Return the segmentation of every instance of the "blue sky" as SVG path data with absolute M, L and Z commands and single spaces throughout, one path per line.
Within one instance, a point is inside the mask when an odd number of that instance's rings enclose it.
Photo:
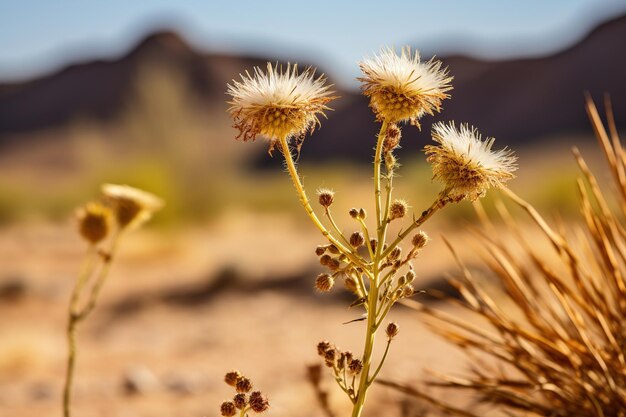
M 413 1 L 388 0 L 370 1 L 313 0 L 212 1 L 188 0 L 171 1 L 157 0 L 0 0 L 0 79 L 23 79 L 59 68 L 70 62 L 119 55 L 152 29 L 166 27 L 177 29 L 196 46 L 211 50 L 261 55 L 294 60 L 303 59 L 322 65 L 339 78 L 347 80 L 357 73 L 355 62 L 385 45 L 399 46 L 408 43 L 428 52 L 440 54 L 455 50 L 487 57 L 534 55 L 549 53 L 575 41 L 599 21 L 626 10 L 626 0 L 529 0 L 525 1 L 447 0 Z

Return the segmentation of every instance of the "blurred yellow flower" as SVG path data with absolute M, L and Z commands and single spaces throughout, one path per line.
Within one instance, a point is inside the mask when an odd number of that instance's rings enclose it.
M 149 220 L 155 212 L 161 209 L 164 205 L 163 200 L 148 192 L 126 185 L 104 184 L 101 189 L 103 195 L 106 202 L 113 208 L 119 229 L 127 229 L 137 227 Z
M 96 244 L 105 239 L 111 231 L 113 223 L 113 214 L 109 208 L 100 203 L 92 202 L 77 210 L 78 227 L 80 235 L 91 244 Z

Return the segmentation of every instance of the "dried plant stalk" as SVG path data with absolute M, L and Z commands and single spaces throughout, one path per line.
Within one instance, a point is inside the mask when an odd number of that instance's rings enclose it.
M 469 376 L 463 378 L 446 376 L 432 383 L 437 386 L 468 390 L 483 402 L 495 405 L 514 416 L 584 417 L 626 417 L 626 361 L 625 357 L 626 331 L 626 160 L 607 99 L 609 132 L 605 127 L 592 100 L 587 97 L 586 108 L 613 180 L 611 192 L 603 191 L 577 149 L 573 153 L 583 176 L 578 182 L 582 219 L 567 233 L 550 226 L 531 205 L 511 191 L 505 191 L 508 197 L 528 214 L 539 231 L 551 245 L 553 252 L 537 250 L 536 242 L 528 242 L 502 204 L 499 208 L 502 217 L 522 249 L 521 256 L 491 233 L 482 233 L 480 239 L 488 253 L 487 266 L 502 284 L 507 299 L 495 301 L 462 263 L 463 279 L 456 283 L 464 299 L 463 308 L 487 322 L 487 329 L 412 301 L 402 301 L 426 317 L 431 328 L 472 357 L 492 357 L 475 363 Z M 446 411 L 465 416 L 479 416 L 440 402 L 414 388 L 392 381 L 380 381 L 387 385 L 446 407 Z

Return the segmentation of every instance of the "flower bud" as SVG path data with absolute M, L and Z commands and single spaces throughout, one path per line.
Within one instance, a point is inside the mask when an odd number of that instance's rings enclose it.
M 325 247 L 321 246 L 317 246 L 315 250 L 315 252 L 317 256 L 321 256 L 325 253 L 326 249 Z
M 399 326 L 398 324 L 394 322 L 390 322 L 387 327 L 386 329 L 386 333 L 388 337 L 390 340 L 394 338 L 399 332 Z
M 250 394 L 249 404 L 251 408 L 254 412 L 259 413 L 266 411 L 269 407 L 269 402 L 267 398 L 259 391 L 255 391 Z
M 359 215 L 359 213 L 358 209 L 354 208 L 352 208 L 351 210 L 350 208 L 349 214 L 352 218 L 357 219 Z
M 233 402 L 228 401 L 221 404 L 220 411 L 221 411 L 221 415 L 225 417 L 230 417 L 234 416 L 237 412 L 235 405 Z
M 224 380 L 227 384 L 234 387 L 237 383 L 238 379 L 242 377 L 241 373 L 236 370 L 234 370 L 229 372 L 225 375 Z
M 406 214 L 408 210 L 408 205 L 406 201 L 397 199 L 392 202 L 390 206 L 389 219 L 391 221 L 396 219 L 403 218 Z
M 365 220 L 367 216 L 367 215 L 366 211 L 362 208 L 360 208 L 359 211 L 358 217 L 363 220 Z
M 424 232 L 420 230 L 412 239 L 412 243 L 415 248 L 420 249 L 422 248 L 428 243 L 429 239 L 428 235 Z
M 406 273 L 407 283 L 411 283 L 414 281 L 415 277 L 415 272 L 411 269 Z
M 326 208 L 330 207 L 333 203 L 334 199 L 334 192 L 331 190 L 325 189 L 321 189 L 317 191 L 319 204 L 325 208 Z
M 236 385 L 236 389 L 238 393 L 246 393 L 252 390 L 252 384 L 251 380 L 245 377 L 240 377 L 237 381 Z
M 110 209 L 99 203 L 89 203 L 86 206 L 79 210 L 77 214 L 80 235 L 91 244 L 96 244 L 106 238 L 112 228 L 113 222 L 113 214 Z
M 396 247 L 389 253 L 388 258 L 389 260 L 394 261 L 401 257 L 401 253 L 402 251 L 400 247 Z
M 363 365 L 361 360 L 359 359 L 352 359 L 349 364 L 348 367 L 350 373 L 355 375 L 360 373 L 362 371 Z
M 351 235 L 349 240 L 352 247 L 357 248 L 358 248 L 363 245 L 364 241 L 364 237 L 362 233 L 357 231 L 356 231 Z
M 326 341 L 322 341 L 317 344 L 317 349 L 318 355 L 323 356 L 325 355 L 325 353 L 331 346 L 330 342 Z
M 316 279 L 315 284 L 315 288 L 320 291 L 323 292 L 329 292 L 332 288 L 334 285 L 334 279 L 332 276 L 328 274 L 322 273 Z
M 245 408 L 247 404 L 247 399 L 246 395 L 242 393 L 239 393 L 234 396 L 233 401 L 234 404 L 236 408 L 241 410 Z

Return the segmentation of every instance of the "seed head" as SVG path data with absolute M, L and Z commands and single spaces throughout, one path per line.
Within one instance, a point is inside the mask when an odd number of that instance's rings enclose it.
M 412 239 L 412 243 L 415 248 L 420 249 L 422 248 L 428 243 L 429 239 L 428 235 L 425 232 L 421 231 L 414 235 Z
M 373 238 L 371 239 L 370 240 L 370 245 L 372 249 L 373 252 L 376 252 L 377 244 L 378 243 L 377 239 Z
M 487 138 L 484 142 L 476 129 L 463 123 L 458 130 L 454 123 L 445 124 L 440 122 L 433 125 L 432 135 L 433 139 L 438 145 L 429 145 L 425 147 L 428 162 L 432 164 L 433 177 L 443 182 L 446 187 L 447 195 L 457 202 L 465 198 L 472 201 L 483 196 L 489 188 L 502 186 L 507 181 L 514 177 L 513 173 L 517 168 L 515 163 L 517 158 L 512 151 L 506 148 L 496 151 L 491 150 L 495 138 Z
M 326 341 L 322 341 L 318 343 L 317 348 L 318 355 L 323 356 L 325 355 L 325 353 L 331 346 L 330 342 Z
M 357 248 L 361 247 L 364 243 L 364 237 L 362 233 L 360 232 L 356 231 L 351 235 L 349 240 L 352 247 Z
M 320 124 L 318 116 L 329 110 L 327 103 L 334 99 L 324 76 L 315 77 L 315 72 L 311 67 L 298 74 L 297 65 L 288 64 L 286 70 L 279 66 L 268 63 L 266 72 L 255 66 L 252 76 L 249 72 L 242 76 L 240 81 L 233 80 L 228 86 L 227 94 L 231 96 L 229 111 L 235 122 L 234 127 L 239 130 L 239 137 L 244 141 L 253 140 L 259 135 L 268 138 L 272 144 L 280 138 L 302 137 L 311 132 Z
M 222 416 L 226 417 L 230 417 L 234 416 L 237 412 L 234 402 L 228 401 L 223 403 L 222 403 L 220 408 L 221 414 Z
M 352 218 L 357 219 L 359 215 L 359 210 L 355 208 L 351 208 L 353 209 L 350 209 L 349 214 Z
M 432 59 L 426 62 L 421 62 L 418 50 L 412 53 L 409 47 L 404 47 L 399 56 L 393 48 L 385 48 L 376 56 L 359 63 L 364 76 L 358 80 L 362 82 L 363 93 L 370 98 L 370 106 L 374 111 L 379 119 L 392 123 L 409 120 L 412 124 L 419 125 L 417 120 L 425 114 L 433 115 L 435 111 L 440 111 L 442 101 L 450 96 L 446 92 L 452 89 L 450 82 L 452 78 L 448 74 L 446 69 L 441 70 L 441 62 Z
M 323 292 L 329 292 L 332 288 L 334 285 L 334 279 L 331 275 L 323 273 L 317 276 L 315 283 L 315 288 L 320 291 Z
M 318 195 L 318 199 L 319 203 L 322 207 L 326 208 L 330 207 L 333 203 L 334 199 L 334 193 L 332 190 L 326 189 L 320 189 L 317 191 Z
M 321 246 L 317 246 L 315 252 L 317 256 L 322 256 L 325 252 L 326 251 L 325 247 Z
M 117 224 L 120 229 L 129 229 L 138 227 L 150 219 L 155 212 L 161 209 L 164 205 L 163 200 L 148 192 L 126 185 L 104 184 L 101 189 L 105 202 L 109 204 L 112 208 L 116 218 Z
M 234 404 L 236 408 L 241 410 L 245 408 L 247 404 L 247 399 L 246 395 L 247 394 L 239 393 L 234 396 L 233 401 Z
M 339 269 L 341 265 L 340 261 L 338 259 L 334 258 L 332 258 L 327 264 L 326 266 L 332 271 L 335 271 Z
M 348 369 L 350 373 L 355 375 L 360 373 L 362 371 L 363 367 L 362 361 L 359 359 L 353 359 L 349 362 Z
M 339 249 L 333 244 L 329 244 L 327 248 L 330 253 L 334 254 L 338 254 L 340 253 Z
M 358 217 L 363 220 L 365 220 L 367 216 L 365 209 L 361 208 L 359 210 Z
M 403 218 L 406 214 L 408 210 L 408 205 L 405 200 L 396 199 L 391 203 L 390 208 L 389 217 L 390 221 L 396 219 Z
M 94 203 L 92 202 L 79 209 L 77 213 L 79 232 L 82 237 L 91 244 L 96 244 L 106 238 L 112 229 L 113 221 L 113 215 L 110 209 L 99 203 Z
M 264 396 L 260 391 L 255 391 L 250 394 L 249 404 L 254 412 L 259 413 L 266 411 L 269 407 L 269 402 L 266 396 Z
M 242 376 L 240 372 L 236 370 L 234 370 L 229 372 L 225 374 L 224 380 L 228 385 L 232 386 L 236 386 L 237 382 Z
M 321 265 L 325 266 L 329 265 L 329 264 L 332 260 L 331 256 L 326 254 L 326 255 L 321 256 L 319 260 Z
M 386 329 L 386 333 L 388 337 L 390 340 L 394 338 L 399 332 L 399 326 L 398 324 L 394 322 L 390 322 L 387 327 Z
M 252 384 L 251 380 L 247 378 L 242 376 L 237 381 L 236 385 L 236 389 L 238 393 L 246 393 L 252 390 Z

